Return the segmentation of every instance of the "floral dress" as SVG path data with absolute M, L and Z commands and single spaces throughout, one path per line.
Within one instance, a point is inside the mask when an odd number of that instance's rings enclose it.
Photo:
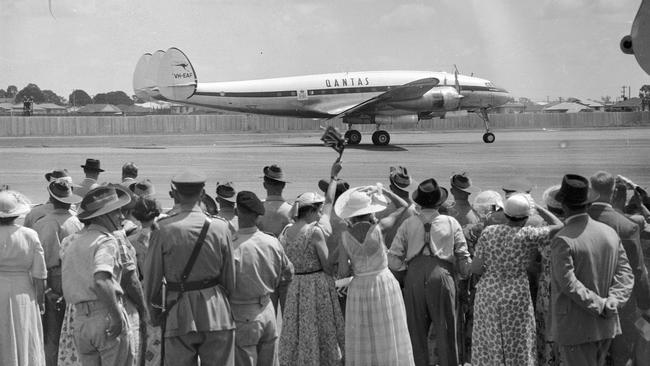
M 478 283 L 474 311 L 474 322 L 472 346 L 472 365 L 537 365 L 536 325 L 526 269 L 531 256 L 543 242 L 549 240 L 549 227 L 516 227 L 503 224 L 486 227 L 476 245 L 474 257 L 483 259 L 485 271 Z
M 344 322 L 338 299 L 334 279 L 323 271 L 316 249 L 310 242 L 314 230 L 322 230 L 316 223 L 303 226 L 297 236 L 293 238 L 287 237 L 286 232 L 290 225 L 285 228 L 279 238 L 285 250 L 287 256 L 294 265 L 295 274 L 288 290 L 286 306 L 283 310 L 283 322 L 280 340 L 280 364 L 284 366 L 299 365 L 342 365 L 344 345 Z

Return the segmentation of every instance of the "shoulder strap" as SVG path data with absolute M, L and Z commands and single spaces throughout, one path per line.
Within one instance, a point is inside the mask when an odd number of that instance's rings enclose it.
M 182 273 L 181 278 L 181 283 L 184 283 L 187 279 L 192 269 L 197 258 L 206 236 L 210 223 L 210 219 L 206 218 L 201 231 L 192 251 L 191 255 Z

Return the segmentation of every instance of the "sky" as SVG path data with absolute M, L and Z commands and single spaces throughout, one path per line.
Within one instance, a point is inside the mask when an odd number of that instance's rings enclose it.
M 334 0 L 0 0 L 0 90 L 14 84 L 19 90 L 32 83 L 66 97 L 75 89 L 83 89 L 90 95 L 120 90 L 133 95 L 132 78 L 137 61 L 143 53 L 176 47 L 184 51 L 194 66 L 199 82 L 229 81 L 349 71 L 404 70 L 453 71 L 455 64 L 460 73 L 485 78 L 510 91 L 513 96 L 542 101 L 571 97 L 599 99 L 604 96 L 620 98 L 622 86 L 630 86 L 632 96 L 637 96 L 640 86 L 650 83 L 650 78 L 640 67 L 633 56 L 622 54 L 619 45 L 621 38 L 629 33 L 641 0 Z

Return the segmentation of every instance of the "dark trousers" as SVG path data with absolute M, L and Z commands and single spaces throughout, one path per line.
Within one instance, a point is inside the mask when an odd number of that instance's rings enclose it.
M 619 316 L 622 333 L 612 340 L 610 351 L 613 366 L 627 366 L 628 362 L 635 361 L 635 348 L 638 344 L 642 344 L 640 341 L 641 336 L 634 323 L 641 315 L 636 305 L 636 298 L 633 294 L 624 307 L 619 312 Z M 635 365 L 640 362 L 631 362 Z
M 600 341 L 585 343 L 577 345 L 566 345 L 560 346 L 560 353 L 563 364 L 569 366 L 601 366 L 605 365 L 607 352 L 610 346 L 612 339 L 606 339 Z
M 52 291 L 45 296 L 45 313 L 42 318 L 44 331 L 44 346 L 47 366 L 57 366 L 58 351 L 60 335 L 65 313 L 66 304 L 62 297 L 61 274 L 56 275 L 48 275 L 47 284 Z
M 456 298 L 452 264 L 434 257 L 420 255 L 410 260 L 405 281 L 405 303 L 408 327 L 411 339 L 415 362 L 417 366 L 429 366 L 427 337 L 430 325 L 433 325 L 436 338 L 439 362 L 441 366 L 458 366 Z

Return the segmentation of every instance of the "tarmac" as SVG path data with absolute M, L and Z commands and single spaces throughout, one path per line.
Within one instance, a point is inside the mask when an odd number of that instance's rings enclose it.
M 293 133 L 257 133 L 182 135 L 0 138 L 0 184 L 4 183 L 28 196 L 35 204 L 47 200 L 45 173 L 56 168 L 67 168 L 75 181 L 81 181 L 83 174 L 81 167 L 87 157 L 100 159 L 105 172 L 100 175 L 100 182 L 119 182 L 123 163 L 133 161 L 138 166 L 140 178 L 150 178 L 157 190 L 156 196 L 166 208 L 172 206 L 168 194 L 171 177 L 188 167 L 208 176 L 206 192 L 214 197 L 217 182 L 232 181 L 237 190 L 251 190 L 263 198 L 262 169 L 265 165 L 280 164 L 290 182 L 285 189 L 285 198 L 289 200 L 306 191 L 318 191 L 317 180 L 329 177 L 331 164 L 338 155 L 335 151 L 321 144 L 319 131 Z M 566 129 L 558 130 L 494 131 L 497 140 L 491 145 L 481 142 L 482 131 L 391 131 L 391 145 L 378 147 L 371 144 L 369 133 L 365 133 L 360 145 L 347 147 L 343 155 L 343 169 L 340 176 L 353 186 L 388 182 L 389 166 L 403 165 L 417 182 L 432 177 L 448 188 L 450 175 L 466 171 L 477 188 L 500 190 L 502 184 L 515 177 L 525 177 L 534 184 L 533 197 L 538 201 L 546 188 L 561 181 L 563 174 L 574 173 L 588 176 L 599 170 L 624 175 L 644 187 L 650 186 L 650 128 L 620 128 L 616 129 Z

